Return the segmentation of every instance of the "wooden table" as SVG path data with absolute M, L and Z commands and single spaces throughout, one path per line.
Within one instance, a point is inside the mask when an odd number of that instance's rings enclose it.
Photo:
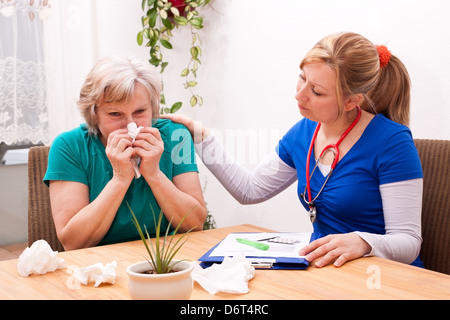
M 368 257 L 352 261 L 339 268 L 332 266 L 317 268 L 311 265 L 307 270 L 257 270 L 255 276 L 249 283 L 250 293 L 239 295 L 222 293 L 211 295 L 195 282 L 191 299 L 240 299 L 255 300 L 278 299 L 450 299 L 450 276 L 375 257 Z M 19 276 L 17 269 L 17 260 L 0 261 L 0 299 L 129 299 L 128 287 L 128 277 L 125 270 L 129 264 L 143 260 L 145 253 L 142 243 L 138 241 L 57 253 L 64 259 L 68 268 L 43 275 Z M 178 254 L 178 258 L 196 260 L 231 232 L 260 232 L 269 230 L 250 225 L 235 226 L 191 233 L 188 241 Z M 117 260 L 117 276 L 115 285 L 103 284 L 96 288 L 91 283 L 87 286 L 73 282 L 72 272 L 74 268 L 89 266 L 99 262 L 104 264 Z

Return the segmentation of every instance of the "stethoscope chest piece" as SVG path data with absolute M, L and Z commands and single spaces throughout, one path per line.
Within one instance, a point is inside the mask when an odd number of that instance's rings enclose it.
M 309 214 L 311 223 L 314 223 L 315 222 L 317 213 L 316 208 L 317 207 L 313 206 L 311 208 L 310 206 Z

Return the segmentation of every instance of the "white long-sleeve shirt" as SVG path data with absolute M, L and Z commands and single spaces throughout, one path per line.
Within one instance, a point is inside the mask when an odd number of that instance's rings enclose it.
M 380 185 L 380 192 L 382 199 L 386 233 L 382 235 L 364 232 L 355 232 L 373 248 L 369 255 L 373 255 L 405 263 L 411 263 L 416 259 L 420 251 L 421 243 L 421 215 L 423 179 L 410 180 Z M 204 141 L 195 145 L 196 151 L 206 166 L 234 198 L 242 204 L 253 204 L 262 202 L 271 198 L 284 190 L 297 180 L 297 173 L 295 169 L 283 162 L 275 151 L 269 154 L 256 168 L 251 171 L 246 168 L 229 156 L 224 148 L 217 140 L 211 132 Z M 320 170 L 328 170 L 323 166 Z

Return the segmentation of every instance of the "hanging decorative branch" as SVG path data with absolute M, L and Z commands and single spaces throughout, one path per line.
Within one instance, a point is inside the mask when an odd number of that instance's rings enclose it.
M 200 58 L 202 52 L 200 46 L 198 45 L 199 37 L 196 31 L 203 28 L 203 18 L 199 15 L 198 8 L 206 6 L 211 0 L 142 0 L 142 9 L 145 14 L 142 17 L 142 22 L 143 30 L 138 33 L 137 38 L 138 45 L 143 45 L 145 40 L 145 45 L 150 48 L 150 57 L 149 62 L 156 67 L 159 67 L 162 75 L 169 62 L 164 59 L 162 48 L 170 50 L 173 49 L 172 43 L 172 30 L 181 26 L 189 26 L 190 28 L 192 39 L 189 50 L 190 54 L 190 60 L 186 67 L 182 70 L 180 75 L 184 80 L 184 88 L 189 90 L 191 94 L 190 103 L 192 107 L 203 104 L 203 100 L 201 96 L 195 93 L 194 89 L 197 85 L 196 77 L 198 68 L 201 63 Z M 181 101 L 175 102 L 170 108 L 166 106 L 166 102 L 163 83 L 163 91 L 161 95 L 161 113 L 173 113 L 179 110 L 182 105 Z

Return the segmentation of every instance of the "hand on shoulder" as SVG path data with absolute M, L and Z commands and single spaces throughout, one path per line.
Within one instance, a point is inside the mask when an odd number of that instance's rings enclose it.
M 187 127 L 191 134 L 195 143 L 201 143 L 209 134 L 209 129 L 200 122 L 193 119 L 183 114 L 164 114 L 159 117 L 162 119 L 169 119 L 174 122 L 182 124 Z

